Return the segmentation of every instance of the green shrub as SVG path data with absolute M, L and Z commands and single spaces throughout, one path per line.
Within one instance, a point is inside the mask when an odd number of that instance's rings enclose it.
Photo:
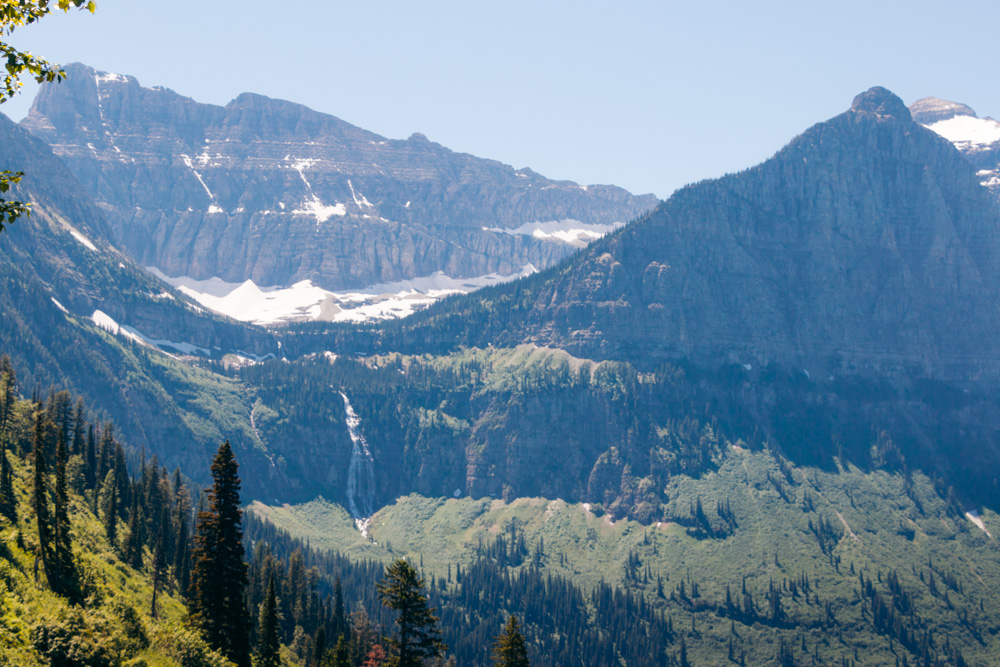
M 32 642 L 35 648 L 49 663 L 52 667 L 113 667 L 117 663 L 99 619 L 77 607 L 67 608 L 59 608 L 55 616 L 41 621 L 32 629 Z
M 232 663 L 216 652 L 211 649 L 197 631 L 175 624 L 163 624 L 155 628 L 152 642 L 155 649 L 176 661 L 183 667 L 235 667 Z

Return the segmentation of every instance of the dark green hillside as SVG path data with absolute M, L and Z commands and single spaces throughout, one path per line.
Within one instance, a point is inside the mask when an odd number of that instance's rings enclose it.
M 663 490 L 675 474 L 698 476 L 714 470 L 726 441 L 741 442 L 754 452 L 766 446 L 798 464 L 834 470 L 838 460 L 867 470 L 920 471 L 935 476 L 942 492 L 952 486 L 959 502 L 995 505 L 998 498 L 996 448 L 989 428 L 999 401 L 993 392 L 960 390 L 940 382 L 922 381 L 903 387 L 849 378 L 824 383 L 773 367 L 757 374 L 735 364 L 713 372 L 665 365 L 652 372 L 641 372 L 628 363 L 581 360 L 564 352 L 527 345 L 510 349 L 466 350 L 449 356 L 378 356 L 359 360 L 318 356 L 291 363 L 271 361 L 234 372 L 232 381 L 253 397 L 256 433 L 274 455 L 277 468 L 300 485 L 282 500 L 309 500 L 319 495 L 344 504 L 351 449 L 341 391 L 349 398 L 373 454 L 376 508 L 404 494 L 512 498 L 537 496 L 603 504 L 616 518 L 626 516 L 647 522 L 665 519 Z

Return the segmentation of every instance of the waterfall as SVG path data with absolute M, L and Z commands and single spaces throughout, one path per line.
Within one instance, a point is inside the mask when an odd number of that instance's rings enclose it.
M 358 529 L 364 537 L 368 538 L 368 528 L 374 509 L 374 482 L 373 459 L 367 443 L 359 428 L 361 421 L 344 393 L 340 392 L 344 402 L 346 415 L 346 422 L 352 443 L 352 451 L 348 471 L 346 496 L 349 511 Z

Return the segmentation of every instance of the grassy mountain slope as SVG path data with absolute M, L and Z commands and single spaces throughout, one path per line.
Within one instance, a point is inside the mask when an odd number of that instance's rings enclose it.
M 563 575 L 590 588 L 607 581 L 642 593 L 650 604 L 664 610 L 685 642 L 692 665 L 726 665 L 731 638 L 737 659 L 745 651 L 746 664 L 771 664 L 783 641 L 792 648 L 800 665 L 837 665 L 844 656 L 875 665 L 894 665 L 905 655 L 910 664 L 919 664 L 925 632 L 940 655 L 947 646 L 959 648 L 968 664 L 994 665 L 1000 628 L 1000 604 L 992 593 L 1000 583 L 1000 553 L 995 539 L 951 506 L 926 476 L 883 472 L 866 473 L 853 467 L 830 471 L 792 466 L 770 452 L 730 447 L 716 471 L 697 478 L 676 476 L 666 490 L 673 520 L 647 525 L 624 519 L 613 521 L 598 508 L 554 499 L 521 498 L 508 503 L 501 500 L 405 497 L 377 512 L 370 525 L 374 543 L 364 543 L 343 512 L 321 501 L 294 507 L 254 507 L 254 511 L 320 547 L 333 546 L 357 555 L 384 559 L 405 555 L 439 578 L 452 574 L 456 563 L 468 563 L 498 536 L 526 545 L 522 567 L 540 566 L 544 572 Z M 767 596 L 772 581 L 780 591 L 781 615 L 771 619 Z M 744 584 L 758 609 L 752 618 L 741 614 Z M 987 531 L 1000 531 L 1000 517 L 988 511 L 981 517 Z M 915 631 L 918 640 L 901 642 L 895 624 Z M 696 516 L 700 498 L 707 525 Z M 886 621 L 885 605 L 895 610 L 892 621 Z M 728 519 L 719 516 L 717 504 L 721 502 Z M 725 605 L 727 585 L 734 605 Z M 800 584 L 804 575 L 808 580 L 808 594 Z
M 15 485 L 19 500 L 20 516 L 16 525 L 0 517 L 0 652 L 5 664 L 20 666 L 39 665 L 85 665 L 95 667 L 125 665 L 159 667 L 189 666 L 226 667 L 230 663 L 212 652 L 196 634 L 185 626 L 186 610 L 174 591 L 160 591 L 155 620 L 151 615 L 152 584 L 148 572 L 134 569 L 123 563 L 107 541 L 103 525 L 80 496 L 72 495 L 70 517 L 73 530 L 73 551 L 81 577 L 85 603 L 75 607 L 65 599 L 51 592 L 45 584 L 44 570 L 36 575 L 35 560 L 38 538 L 34 516 L 30 512 L 30 468 L 11 455 L 15 471 Z M 151 557 L 147 551 L 145 557 L 147 564 Z

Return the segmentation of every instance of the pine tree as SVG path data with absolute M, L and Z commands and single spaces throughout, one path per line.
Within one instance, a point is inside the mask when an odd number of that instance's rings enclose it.
M 316 631 L 313 641 L 312 650 L 312 656 L 307 664 L 313 667 L 317 667 L 323 663 L 324 656 L 327 652 L 326 643 L 326 634 L 324 626 L 320 624 Z
M 396 623 L 399 629 L 398 639 L 387 638 L 392 649 L 392 656 L 388 664 L 394 667 L 421 667 L 424 658 L 437 657 L 447 648 L 441 641 L 434 609 L 428 608 L 428 598 L 421 592 L 425 582 L 418 577 L 416 570 L 405 560 L 399 559 L 386 567 L 384 579 L 377 584 L 378 593 L 383 605 L 399 613 Z
M 17 522 L 17 505 L 16 498 L 13 487 L 13 470 L 7 455 L 7 436 L 5 431 L 0 431 L 0 513 L 9 520 L 12 524 Z
M 55 561 L 52 550 L 52 531 L 47 494 L 47 464 L 45 456 L 42 416 L 41 410 L 36 410 L 33 446 L 33 482 L 32 503 L 36 518 L 39 544 L 38 558 L 40 558 L 50 585 L 54 589 L 58 588 L 58 572 L 54 571 Z
M 520 632 L 518 621 L 514 615 L 510 615 L 504 629 L 496 639 L 493 649 L 494 663 L 495 667 L 529 667 L 525 640 Z
M 9 358 L 5 355 L 0 362 L 0 414 L 0 513 L 13 523 L 17 522 L 17 507 L 16 498 L 13 487 L 13 470 L 7 457 L 8 427 L 16 396 L 15 390 L 16 382 L 13 370 L 10 366 Z
M 133 493 L 133 498 L 130 510 L 128 529 L 128 534 L 124 548 L 123 559 L 127 564 L 135 569 L 142 569 L 143 540 L 142 531 L 142 526 L 139 516 L 140 511 L 138 501 L 138 494 Z
M 347 642 L 344 635 L 340 634 L 337 642 L 333 651 L 333 658 L 332 663 L 333 667 L 352 667 L 349 657 Z
M 268 579 L 268 586 L 266 596 L 260 611 L 257 642 L 257 658 L 256 667 L 279 667 L 280 661 L 279 627 L 278 622 L 274 576 L 272 571 Z
M 112 486 L 110 490 L 110 496 L 107 503 L 104 516 L 104 523 L 107 539 L 112 549 L 117 550 L 117 535 L 118 513 L 117 490 Z
M 175 576 L 182 595 L 187 596 L 189 592 L 190 578 L 189 518 L 191 511 L 191 501 L 187 488 L 182 484 L 178 468 L 174 475 L 174 493 L 176 512 L 175 520 L 176 526 L 176 540 L 172 551 L 173 555 L 173 564 Z
M 247 565 L 244 561 L 239 490 L 238 465 L 228 440 L 222 444 L 213 460 L 211 471 L 214 483 L 207 491 L 208 508 L 198 514 L 198 524 L 193 557 L 192 580 L 193 589 L 192 604 L 195 618 L 203 630 L 209 644 L 221 652 L 239 667 L 250 667 L 249 616 L 243 604 L 244 593 L 248 585 Z
M 98 480 L 97 476 L 96 439 L 95 428 L 92 423 L 88 429 L 87 434 L 86 447 L 84 455 L 84 470 L 85 486 L 89 489 L 94 489 L 95 493 L 94 498 L 96 505 L 97 495 L 97 486 Z
M 54 561 L 53 566 L 58 584 L 55 588 L 62 594 L 75 599 L 78 591 L 76 569 L 73 559 L 71 541 L 71 529 L 68 510 L 69 502 L 67 475 L 68 454 L 66 445 L 65 430 L 60 426 L 57 435 L 56 463 L 54 496 L 53 527 L 53 551 Z
M 163 579 L 166 566 L 166 550 L 168 539 L 168 529 L 167 510 L 165 506 L 161 513 L 161 518 L 159 534 L 154 550 L 152 569 L 152 583 L 153 585 L 151 607 L 151 618 L 157 618 L 157 600 L 159 589 Z
M 343 635 L 349 639 L 350 635 L 350 631 L 345 614 L 343 600 L 342 587 L 340 577 L 335 580 L 334 595 L 333 633 L 338 636 Z

